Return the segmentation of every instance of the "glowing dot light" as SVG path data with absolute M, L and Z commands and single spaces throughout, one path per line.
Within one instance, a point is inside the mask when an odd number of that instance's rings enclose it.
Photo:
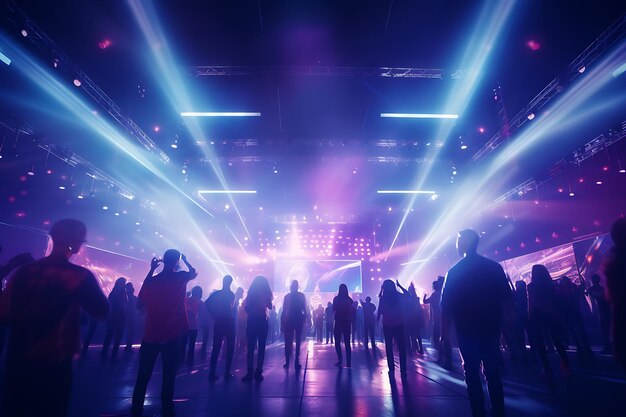
M 82 82 L 77 78 L 73 80 L 73 84 L 77 87 L 80 87 L 82 84 Z

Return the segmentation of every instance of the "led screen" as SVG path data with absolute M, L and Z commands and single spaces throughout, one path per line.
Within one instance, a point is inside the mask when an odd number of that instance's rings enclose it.
M 362 284 L 361 261 L 355 260 L 276 260 L 275 265 L 274 284 L 276 292 L 284 292 L 288 291 L 292 280 L 298 280 L 301 292 L 337 292 L 340 284 L 345 283 L 348 287 L 349 292 L 354 293 L 360 293 L 362 290 Z
M 578 275 L 576 260 L 572 244 L 566 244 L 506 260 L 502 262 L 504 269 L 510 277 L 512 282 L 514 282 L 520 279 L 530 282 L 532 266 L 536 264 L 544 264 L 554 280 L 559 277 L 565 275 L 577 281 Z

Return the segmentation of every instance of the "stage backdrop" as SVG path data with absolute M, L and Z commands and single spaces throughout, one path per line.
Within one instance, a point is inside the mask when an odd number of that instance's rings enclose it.
M 362 293 L 362 269 L 360 260 L 275 260 L 274 289 L 277 292 L 285 292 L 289 291 L 289 287 L 292 280 L 298 280 L 301 291 L 306 292 L 336 293 L 340 284 L 345 283 L 348 287 L 350 293 Z

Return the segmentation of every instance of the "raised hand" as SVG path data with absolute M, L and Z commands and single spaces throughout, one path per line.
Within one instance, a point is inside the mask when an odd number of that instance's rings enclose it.
M 155 270 L 162 261 L 155 257 L 153 257 L 151 261 L 151 269 Z

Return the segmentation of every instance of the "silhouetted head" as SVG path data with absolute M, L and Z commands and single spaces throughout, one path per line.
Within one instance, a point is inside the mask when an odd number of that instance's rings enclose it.
M 601 279 L 600 275 L 596 274 L 593 274 L 591 277 L 591 281 L 593 285 L 599 285 L 601 280 Z
M 327 307 L 332 307 L 332 303 L 330 302 L 328 302 L 327 305 Z
M 396 285 L 393 280 L 387 279 L 382 283 L 381 290 L 381 297 L 390 296 L 397 294 Z
M 437 291 L 441 290 L 443 281 L 444 281 L 444 277 L 439 276 L 437 280 L 432 283 L 433 290 Z
M 223 278 L 223 286 L 222 284 L 223 289 L 229 289 L 233 281 L 233 279 L 231 275 L 225 275 Z
M 626 217 L 622 217 L 613 224 L 611 228 L 611 237 L 618 251 L 622 252 L 626 251 Z
M 297 280 L 293 280 L 290 285 L 290 290 L 292 293 L 297 292 L 299 288 L 299 284 Z
M 242 287 L 238 287 L 235 292 L 235 297 L 240 299 L 242 298 L 244 293 L 244 289 Z
M 173 249 L 169 249 L 164 252 L 163 258 L 164 270 L 173 270 L 177 268 L 180 260 L 181 254 L 178 250 Z
M 339 287 L 338 290 L 338 296 L 343 297 L 348 297 L 348 290 L 347 285 L 342 283 Z
M 59 253 L 63 253 L 70 256 L 77 253 L 85 242 L 87 230 L 85 224 L 79 221 L 72 219 L 64 219 L 58 221 L 52 225 L 50 233 L 53 243 L 53 252 Z
M 254 300 L 254 302 L 258 302 L 260 304 L 269 301 L 273 300 L 273 295 L 268 281 L 266 277 L 260 275 L 255 277 L 249 287 L 247 297 L 247 302 L 249 302 L 248 300 Z
M 370 303 L 371 301 L 371 297 L 367 296 L 365 299 L 366 303 Z
M 201 287 L 199 286 L 194 286 L 191 291 L 191 296 L 195 298 L 202 298 L 202 294 L 203 292 Z
M 479 240 L 479 235 L 474 231 L 470 229 L 465 229 L 458 233 L 456 245 L 457 251 L 460 256 L 471 255 L 475 254 L 477 251 Z
M 531 282 L 541 284 L 549 284 L 552 282 L 552 278 L 549 272 L 545 266 L 540 264 L 536 264 L 538 265 L 533 265 L 531 273 Z
M 527 286 L 525 281 L 523 280 L 519 280 L 515 282 L 515 287 L 517 291 L 526 291 Z
M 118 277 L 116 281 L 115 280 L 114 289 L 119 290 L 124 290 L 127 281 L 126 278 L 122 277 Z
M 131 283 L 133 282 L 127 282 L 125 285 L 126 290 L 127 294 L 132 295 L 134 294 L 134 285 Z

